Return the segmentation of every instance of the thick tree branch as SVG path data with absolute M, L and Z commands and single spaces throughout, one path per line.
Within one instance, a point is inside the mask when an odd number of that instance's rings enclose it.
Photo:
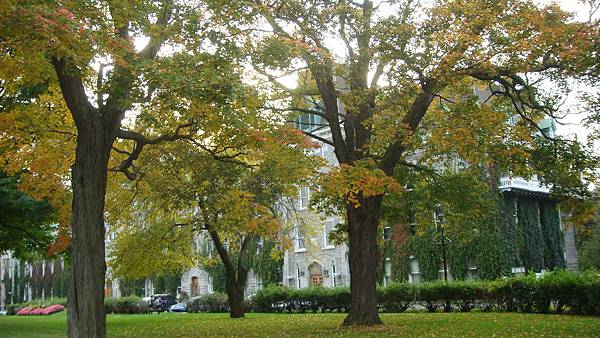
M 72 65 L 69 67 L 68 61 L 64 58 L 58 59 L 54 57 L 51 60 L 56 72 L 64 99 L 73 117 L 78 130 L 84 133 L 91 121 L 92 115 L 96 110 L 91 104 L 88 99 L 82 79 L 81 72 L 78 68 Z
M 145 145 L 149 145 L 156 144 L 168 141 L 173 141 L 185 138 L 189 136 L 180 134 L 181 130 L 192 126 L 195 122 L 189 122 L 178 126 L 173 134 L 167 134 L 154 138 L 148 138 L 137 132 L 129 130 L 118 130 L 117 137 L 122 139 L 131 140 L 135 142 L 134 148 L 126 159 L 117 167 L 111 169 L 111 171 L 123 172 L 129 180 L 136 180 L 139 175 L 128 170 L 132 166 L 134 161 L 138 159 Z
M 430 80 L 425 83 L 422 93 L 417 96 L 414 101 L 409 112 L 403 117 L 402 124 L 407 128 L 400 132 L 397 140 L 388 147 L 380 163 L 380 169 L 388 175 L 392 175 L 394 169 L 402 155 L 405 149 L 405 142 L 403 139 L 403 132 L 414 133 L 416 130 L 421 120 L 422 120 L 435 96 L 434 96 L 438 89 L 439 84 L 434 80 Z
M 161 12 L 158 17 L 155 24 L 160 30 L 160 34 L 151 36 L 149 41 L 145 47 L 138 53 L 139 57 L 145 60 L 150 60 L 155 58 L 158 52 L 162 45 L 165 41 L 166 37 L 163 32 L 166 28 L 173 13 L 173 0 L 164 0 L 162 5 Z
M 327 139 L 316 135 L 310 132 L 304 131 L 302 131 L 302 133 L 321 142 L 332 146 L 335 147 L 335 144 L 331 141 Z
M 236 280 L 239 286 L 245 285 L 246 281 L 247 273 L 247 269 L 245 265 L 248 245 L 250 244 L 254 236 L 250 235 L 246 235 L 243 240 L 241 245 L 238 257 L 237 270 L 237 276 Z

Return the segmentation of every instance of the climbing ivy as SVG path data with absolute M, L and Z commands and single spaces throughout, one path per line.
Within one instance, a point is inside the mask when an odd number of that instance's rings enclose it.
M 248 269 L 253 271 L 255 276 L 259 278 L 264 286 L 272 284 L 275 285 L 281 282 L 281 268 L 283 264 L 283 259 L 280 253 L 276 242 L 266 240 L 261 244 L 257 238 L 251 242 L 247 248 L 247 259 L 245 263 Z M 211 276 L 213 291 L 218 292 L 225 292 L 225 267 L 219 259 L 215 264 L 211 264 L 203 266 L 206 272 Z M 237 262 L 237 255 L 232 255 L 232 260 Z
M 468 271 L 469 263 L 477 267 L 478 278 L 489 280 L 504 276 L 510 275 L 512 267 L 522 266 L 529 270 L 537 271 L 565 266 L 563 253 L 564 247 L 556 201 L 536 199 L 511 193 L 498 193 L 491 196 L 496 202 L 496 212 L 491 216 L 460 225 L 469 231 L 475 229 L 474 234 L 463 238 L 449 238 L 453 241 L 447 247 L 448 268 L 453 279 L 465 279 L 469 277 Z M 409 272 L 408 255 L 414 255 L 418 260 L 421 276 L 425 281 L 438 279 L 442 260 L 441 235 L 433 226 L 419 228 L 419 231 L 408 231 L 408 238 L 401 241 L 384 241 L 383 246 L 383 257 L 391 258 L 394 272 L 393 279 L 399 281 L 406 280 Z
M 502 206 L 501 211 L 502 215 L 500 216 L 504 225 L 504 238 L 507 245 L 509 260 L 509 264 L 512 266 L 523 266 L 518 247 L 519 247 L 518 243 L 524 244 L 523 236 L 518 232 L 517 225 L 517 196 L 514 194 L 504 193 L 500 202 Z
M 172 272 L 164 275 L 157 276 L 152 279 L 154 289 L 154 293 L 158 294 L 159 293 L 166 293 L 176 295 L 177 289 L 181 283 L 181 272 L 177 271 Z
M 523 243 L 519 242 L 519 249 L 523 262 L 524 267 L 528 270 L 539 271 L 544 268 L 544 244 L 540 221 L 539 220 L 539 209 L 538 202 L 533 199 L 525 197 L 519 197 L 517 215 L 518 213 L 518 222 L 517 227 L 522 236 Z
M 560 217 L 556 203 L 551 201 L 540 205 L 540 219 L 545 246 L 544 255 L 544 264 L 547 269 L 552 269 L 558 267 L 563 268 L 566 266 L 563 253 L 564 249 L 564 243 L 562 233 L 560 226 Z
M 119 280 L 119 287 L 121 295 L 125 297 L 128 296 L 135 296 L 144 297 L 144 285 L 145 281 L 143 278 L 139 279 L 124 278 L 124 279 Z
M 249 255 L 249 266 L 260 279 L 265 286 L 272 284 L 275 285 L 281 282 L 281 270 L 283 263 L 283 256 L 280 251 L 276 242 L 272 241 L 264 241 L 262 247 L 258 248 L 259 244 L 258 242 L 254 242 L 250 252 L 250 253 L 256 253 Z

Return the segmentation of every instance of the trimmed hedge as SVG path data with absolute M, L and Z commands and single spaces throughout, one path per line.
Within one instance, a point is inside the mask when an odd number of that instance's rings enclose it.
M 211 312 L 216 313 L 227 312 L 229 311 L 228 300 L 227 295 L 223 293 L 213 293 L 200 296 L 187 301 L 188 311 L 193 313 L 204 312 Z
M 118 314 L 132 314 L 149 313 L 149 307 L 148 303 L 141 298 L 136 296 L 131 296 L 127 297 L 109 297 L 105 298 L 104 303 L 106 313 L 109 314 L 113 313 Z
M 393 283 L 386 287 L 378 287 L 377 294 L 379 307 L 382 312 L 404 312 L 412 306 L 421 306 L 429 312 L 444 311 L 457 311 L 466 312 L 474 310 L 485 311 L 493 311 L 551 313 L 565 313 L 593 315 L 600 315 L 600 275 L 591 272 L 585 273 L 578 273 L 561 270 L 545 273 L 540 279 L 533 274 L 494 281 L 459 281 L 447 283 L 440 281 L 417 284 Z M 252 301 L 256 312 L 328 312 L 332 311 L 347 312 L 350 307 L 350 289 L 345 287 L 331 288 L 316 287 L 298 290 L 285 287 L 270 286 L 257 292 Z
M 269 286 L 258 291 L 256 295 L 252 298 L 252 303 L 256 312 L 315 312 L 319 311 L 326 312 L 347 312 L 350 306 L 350 289 L 343 287 L 329 288 L 317 287 L 298 290 L 285 287 Z

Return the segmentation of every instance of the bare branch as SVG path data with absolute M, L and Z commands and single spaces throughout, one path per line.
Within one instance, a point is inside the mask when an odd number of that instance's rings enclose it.
M 335 147 L 335 144 L 331 141 L 327 139 L 316 135 L 310 132 L 304 131 L 302 131 L 302 133 L 321 142 L 332 146 Z

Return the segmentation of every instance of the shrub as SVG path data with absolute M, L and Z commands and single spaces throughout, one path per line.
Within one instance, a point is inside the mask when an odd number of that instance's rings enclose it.
M 418 289 L 417 296 L 417 300 L 426 308 L 428 312 L 436 312 L 437 310 L 444 301 L 447 296 L 443 293 L 445 290 L 445 283 L 441 281 L 435 282 L 427 282 L 419 284 Z
M 44 300 L 38 299 L 29 301 L 24 303 L 12 304 L 6 304 L 5 308 L 7 312 L 7 315 L 17 315 L 21 309 L 28 308 L 32 311 L 33 309 L 40 308 L 46 308 L 55 305 L 61 305 L 66 308 L 67 302 L 67 298 L 50 298 Z
M 293 301 L 295 297 L 295 290 L 284 287 L 275 286 L 271 285 L 257 292 L 253 299 L 257 312 L 280 312 L 286 310 L 291 311 L 295 306 Z
M 382 310 L 388 312 L 405 312 L 415 300 L 417 288 L 414 284 L 402 283 L 393 283 L 388 286 L 379 288 L 377 294 L 379 303 Z
M 24 306 L 21 304 L 8 304 L 5 306 L 6 312 L 7 310 L 7 315 L 16 315 Z
M 325 312 L 337 311 L 338 312 L 347 311 L 350 306 L 350 290 L 345 287 L 328 288 L 320 287 L 309 288 L 298 290 L 277 286 L 269 286 L 269 287 L 259 290 L 252 300 L 257 312 L 281 312 L 285 311 L 290 312 L 294 311 L 303 312 L 309 311 L 316 312 L 320 311 Z
M 351 302 L 351 296 L 350 289 L 346 287 L 337 287 L 335 288 L 328 289 L 329 291 L 328 295 L 329 295 L 325 308 L 331 311 L 344 312 L 348 312 Z
M 506 279 L 502 288 L 507 311 L 518 311 L 526 313 L 528 312 L 532 312 L 534 305 L 535 287 L 537 286 L 535 274 L 531 273 L 528 275 L 518 276 Z
M 501 281 L 486 281 L 484 282 L 474 282 L 473 287 L 477 304 L 476 307 L 483 311 L 487 312 L 494 309 L 501 310 L 503 309 L 503 299 L 501 291 L 501 286 L 503 285 Z
M 18 315 L 29 315 L 33 309 L 33 308 L 27 306 L 22 308 L 15 314 Z
M 472 310 L 476 306 L 478 302 L 477 294 L 477 286 L 474 282 L 464 281 L 459 281 L 457 282 L 448 283 L 446 287 L 446 303 L 451 302 L 459 308 L 461 312 L 468 312 Z
M 105 298 L 104 304 L 106 313 L 129 314 L 134 314 L 149 313 L 149 308 L 148 303 L 141 298 L 136 296 L 130 296 L 126 297 L 109 297 Z
M 227 295 L 223 293 L 210 293 L 197 297 L 193 298 L 187 302 L 188 312 L 229 312 L 228 300 Z
M 66 309 L 65 308 L 63 305 L 59 304 L 54 304 L 56 305 L 52 305 L 43 309 L 42 312 L 43 315 L 48 315 L 59 312 L 60 312 Z

